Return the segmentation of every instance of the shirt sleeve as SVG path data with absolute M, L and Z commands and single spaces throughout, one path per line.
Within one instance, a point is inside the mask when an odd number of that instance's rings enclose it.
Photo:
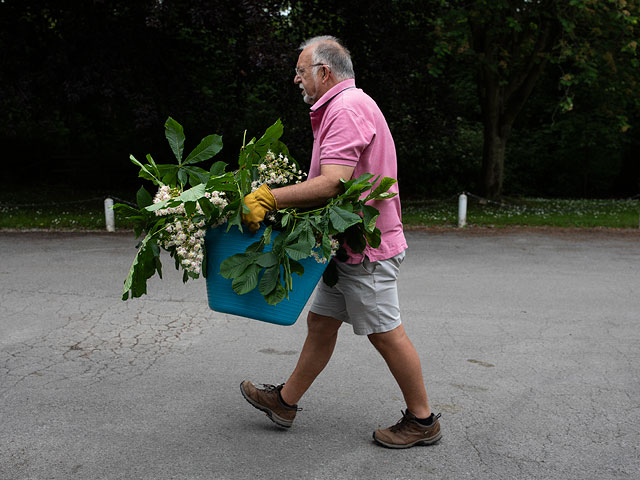
M 369 146 L 375 135 L 375 128 L 366 118 L 349 109 L 339 109 L 331 118 L 327 119 L 326 133 L 321 140 L 319 157 L 321 165 L 326 164 L 335 164 L 355 167 L 365 149 Z

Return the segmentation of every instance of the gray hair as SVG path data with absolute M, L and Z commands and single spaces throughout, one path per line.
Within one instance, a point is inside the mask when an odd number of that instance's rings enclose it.
M 312 45 L 317 44 L 312 53 L 312 61 L 314 64 L 319 63 L 330 66 L 333 73 L 338 81 L 355 78 L 353 67 L 349 50 L 334 36 L 324 35 L 326 36 L 317 36 L 307 40 L 302 43 L 299 48 L 302 50 Z M 314 75 L 319 67 L 314 67 Z

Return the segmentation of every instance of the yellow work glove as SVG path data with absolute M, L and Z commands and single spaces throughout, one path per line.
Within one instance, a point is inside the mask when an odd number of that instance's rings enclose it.
M 271 192 L 270 188 L 265 184 L 263 184 L 255 191 L 245 196 L 244 201 L 245 205 L 250 209 L 249 213 L 242 213 L 242 220 L 249 228 L 252 233 L 255 233 L 260 227 L 260 222 L 263 221 L 267 212 L 277 209 L 277 204 L 275 198 Z

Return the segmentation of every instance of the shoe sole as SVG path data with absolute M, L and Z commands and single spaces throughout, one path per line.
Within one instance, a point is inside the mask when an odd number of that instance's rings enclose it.
M 267 417 L 277 425 L 283 428 L 287 429 L 292 426 L 293 422 L 282 418 L 269 409 L 259 404 L 250 398 L 245 392 L 241 382 L 240 387 L 241 393 L 245 400 L 249 403 L 255 408 L 265 413 Z
M 374 441 L 379 444 L 387 448 L 396 449 L 401 449 L 410 448 L 414 446 L 427 446 L 432 445 L 438 442 L 442 437 L 441 431 L 432 438 L 418 440 L 414 442 L 407 444 L 390 444 L 383 441 L 377 438 L 374 430 L 373 437 Z

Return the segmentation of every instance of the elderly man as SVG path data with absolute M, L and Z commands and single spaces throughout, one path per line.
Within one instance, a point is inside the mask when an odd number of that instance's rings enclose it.
M 264 412 L 280 427 L 290 428 L 298 410 L 297 403 L 329 361 L 334 350 L 340 326 L 345 322 L 351 324 L 355 334 L 365 335 L 383 357 L 401 390 L 407 407 L 402 419 L 394 426 L 373 432 L 375 442 L 390 448 L 405 448 L 436 443 L 441 437 L 439 415 L 432 414 L 427 399 L 419 357 L 401 322 L 397 291 L 397 275 L 407 247 L 402 228 L 399 196 L 373 204 L 381 212 L 377 225 L 381 232 L 381 245 L 377 248 L 367 247 L 362 255 L 352 252 L 346 262 L 338 262 L 338 283 L 332 288 L 320 282 L 307 319 L 308 333 L 295 369 L 287 381 L 279 386 L 267 385 L 260 389 L 247 380 L 241 383 L 241 392 L 247 401 Z M 374 101 L 355 85 L 353 67 L 348 50 L 333 36 L 314 37 L 303 43 L 295 71 L 294 82 L 299 85 L 305 102 L 312 105 L 310 114 L 314 143 L 308 180 L 299 184 L 271 190 L 265 185 L 244 199 L 251 211 L 243 218 L 253 231 L 268 211 L 288 207 L 310 207 L 322 204 L 341 192 L 341 179 L 349 179 L 367 172 L 384 177 L 397 178 L 397 164 L 394 143 L 385 118 Z

